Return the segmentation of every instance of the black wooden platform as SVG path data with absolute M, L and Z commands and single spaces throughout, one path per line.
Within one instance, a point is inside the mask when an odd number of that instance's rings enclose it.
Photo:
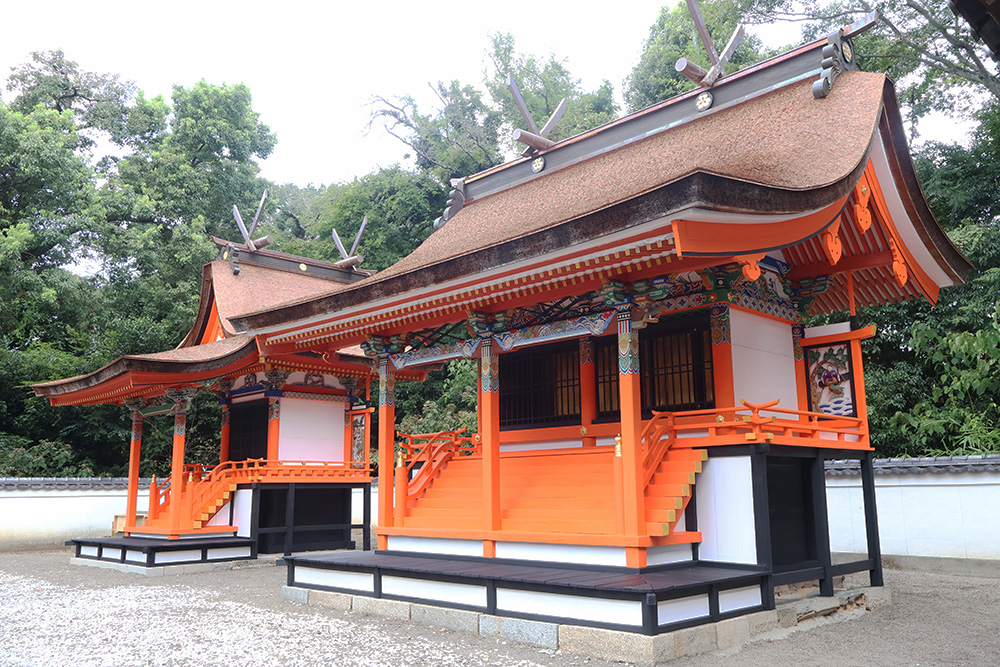
M 81 559 L 148 567 L 155 567 L 197 563 L 252 559 L 257 557 L 256 541 L 251 538 L 231 536 L 212 537 L 168 540 L 144 537 L 110 537 L 73 539 L 66 543 L 75 547 L 75 556 Z
M 484 612 L 489 614 L 555 622 L 568 622 L 652 634 L 719 620 L 766 609 L 768 597 L 762 587 L 759 602 L 737 610 L 720 610 L 720 594 L 737 589 L 745 590 L 768 585 L 766 569 L 757 566 L 704 562 L 690 562 L 637 569 L 460 557 L 447 557 L 387 552 L 347 552 L 286 557 L 289 586 L 411 601 Z M 642 604 L 642 627 L 619 624 L 615 618 L 589 621 L 544 613 L 512 612 L 497 608 L 497 589 L 567 596 L 582 600 L 587 599 L 632 601 Z M 417 594 L 403 595 L 383 591 L 382 580 L 386 577 L 425 581 L 429 589 L 438 583 L 486 587 L 486 600 L 483 606 L 444 602 Z M 296 568 L 372 575 L 372 591 L 318 583 L 306 583 L 296 578 Z M 695 619 L 664 623 L 657 621 L 658 604 L 707 596 L 707 612 Z

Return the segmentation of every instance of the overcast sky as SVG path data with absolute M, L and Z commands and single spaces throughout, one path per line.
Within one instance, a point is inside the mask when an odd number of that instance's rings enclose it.
M 149 98 L 160 93 L 169 99 L 172 84 L 190 86 L 203 78 L 213 84 L 245 82 L 253 94 L 253 107 L 279 138 L 274 154 L 261 164 L 264 176 L 278 182 L 326 184 L 348 180 L 402 160 L 406 147 L 377 128 L 366 133 L 373 95 L 413 95 L 425 110 L 434 101 L 427 84 L 455 79 L 477 85 L 481 82 L 490 32 L 511 32 L 519 51 L 565 58 L 569 70 L 589 90 L 608 78 L 620 96 L 622 81 L 639 58 L 643 41 L 663 4 L 662 0 L 618 0 L 610 5 L 557 2 L 455 2 L 382 0 L 378 2 L 236 2 L 177 0 L 171 2 L 50 0 L 43 3 L 10 3 L 3 11 L 4 34 L 0 41 L 0 78 L 5 79 L 11 67 L 29 60 L 29 53 L 60 48 L 85 70 L 116 73 L 137 83 Z M 778 39 L 792 41 L 795 28 L 784 25 Z M 0 98 L 10 101 L 5 89 Z

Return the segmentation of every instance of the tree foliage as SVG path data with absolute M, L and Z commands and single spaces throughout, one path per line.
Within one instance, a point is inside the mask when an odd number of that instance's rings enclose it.
M 852 22 L 865 13 L 879 12 L 879 21 L 872 30 L 858 38 L 856 48 L 860 66 L 867 71 L 885 71 L 898 83 L 900 100 L 914 119 L 934 110 L 954 114 L 969 115 L 977 111 L 985 96 L 1000 101 L 1000 71 L 983 43 L 973 36 L 967 23 L 953 14 L 947 4 L 925 0 L 898 0 L 846 2 L 796 2 L 792 0 L 758 0 L 752 7 L 753 20 L 760 22 L 785 21 L 802 23 L 807 38 L 819 37 Z
M 694 22 L 685 4 L 679 3 L 670 7 L 665 5 L 650 30 L 638 62 L 633 68 L 625 83 L 624 94 L 627 110 L 632 113 L 694 88 L 694 83 L 676 71 L 675 64 L 679 58 L 684 57 L 708 69 L 710 65 L 706 50 L 696 31 Z M 717 51 L 722 50 L 745 15 L 750 3 L 743 1 L 710 0 L 700 3 L 702 14 Z M 757 36 L 748 33 L 729 61 L 727 72 L 732 73 L 765 59 L 769 55 Z

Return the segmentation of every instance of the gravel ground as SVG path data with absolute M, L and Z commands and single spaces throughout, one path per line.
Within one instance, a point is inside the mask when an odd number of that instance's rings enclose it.
M 0 553 L 0 665 L 36 666 L 59 665 L 252 665 L 256 666 L 341 665 L 604 665 L 608 663 L 485 637 L 296 604 L 279 596 L 286 572 L 282 567 L 256 567 L 218 572 L 151 578 L 111 570 L 70 565 L 67 551 Z M 817 623 L 797 633 L 749 644 L 739 649 L 678 660 L 675 667 L 711 666 L 856 665 L 1000 665 L 1000 580 L 887 571 L 887 583 L 892 587 L 893 604 L 851 620 L 825 624 Z

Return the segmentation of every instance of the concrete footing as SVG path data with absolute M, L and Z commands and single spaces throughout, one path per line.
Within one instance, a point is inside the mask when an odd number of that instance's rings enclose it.
M 282 590 L 283 597 L 300 603 L 358 613 L 374 615 L 436 627 L 502 638 L 527 644 L 610 661 L 626 661 L 641 664 L 657 664 L 685 656 L 736 648 L 755 639 L 811 627 L 820 618 L 835 620 L 837 613 L 875 609 L 891 602 L 891 593 L 886 587 L 870 587 L 836 592 L 834 596 L 826 598 L 813 594 L 794 595 L 779 601 L 775 610 L 757 612 L 721 621 L 652 636 L 597 628 L 500 617 L 482 613 L 386 599 L 285 586 Z
M 149 577 L 155 577 L 169 575 L 177 575 L 260 567 L 274 567 L 277 562 L 277 557 L 268 558 L 262 557 L 252 560 L 242 560 L 180 564 L 149 567 L 125 563 L 121 563 L 84 558 L 70 557 L 70 563 L 74 565 L 103 568 L 138 574 Z

